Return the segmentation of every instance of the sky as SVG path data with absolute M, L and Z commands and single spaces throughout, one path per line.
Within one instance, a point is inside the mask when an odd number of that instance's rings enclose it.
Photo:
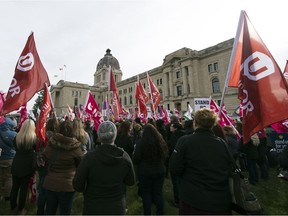
M 107 48 L 111 49 L 111 54 L 118 59 L 124 79 L 152 69 L 162 65 L 165 56 L 184 47 L 190 48 L 194 50 L 201 50 L 235 37 L 241 10 L 245 10 L 255 28 L 281 69 L 284 69 L 288 55 L 287 28 L 287 1 L 255 0 L 140 0 L 92 0 L 88 1 L 76 0 L 72 1 L 64 0 L 60 1 L 52 0 L 48 1 L 0 0 L 0 90 L 7 92 L 14 74 L 16 64 L 30 34 L 33 30 L 37 50 L 41 60 L 48 74 L 51 84 L 55 84 L 61 79 L 69 81 L 93 85 L 94 75 L 98 61 L 104 57 Z M 32 108 L 36 95 L 28 104 L 28 109 Z M 58 70 L 66 64 L 66 70 Z

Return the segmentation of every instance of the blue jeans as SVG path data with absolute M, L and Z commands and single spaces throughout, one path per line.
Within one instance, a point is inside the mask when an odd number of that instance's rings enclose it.
M 70 215 L 71 213 L 72 205 L 74 197 L 75 192 L 56 192 L 48 190 L 46 190 L 46 206 L 45 215 L 55 215 L 57 211 L 59 204 L 60 210 L 59 214 L 62 215 Z
M 151 215 L 151 208 L 152 202 L 154 202 L 156 206 L 156 214 L 159 215 L 163 215 L 164 213 L 164 206 L 163 191 L 163 187 L 165 175 L 165 173 L 160 173 L 162 174 L 144 175 L 139 175 L 139 184 L 142 196 L 143 207 L 144 215 Z

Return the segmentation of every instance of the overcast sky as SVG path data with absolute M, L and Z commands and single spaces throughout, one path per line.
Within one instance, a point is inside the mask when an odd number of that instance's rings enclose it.
M 181 0 L 135 0 L 126 1 L 122 0 L 84 1 L 39 1 L 6 1 L 0 0 L 0 26 L 1 30 L 0 37 L 0 90 L 7 92 L 14 74 L 15 65 L 23 49 L 31 31 L 33 31 L 37 49 L 41 60 L 48 73 L 51 84 L 55 84 L 61 79 L 92 85 L 97 63 L 104 55 L 107 48 L 111 49 L 112 55 L 118 59 L 124 79 L 157 67 L 161 65 L 166 55 L 184 47 L 196 50 L 201 50 L 235 37 L 241 9 L 245 10 L 252 23 L 282 70 L 285 66 L 288 53 L 287 30 L 287 1 L 245 0 L 191 0 L 187 1 Z M 66 75 L 58 69 L 64 65 L 67 66 Z M 27 106 L 32 107 L 32 101 Z M 58 78 L 53 77 L 58 74 Z

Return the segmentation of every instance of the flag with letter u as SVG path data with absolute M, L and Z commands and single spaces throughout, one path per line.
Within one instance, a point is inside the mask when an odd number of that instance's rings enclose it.
M 28 38 L 27 42 L 19 58 L 15 68 L 15 73 L 9 88 L 7 95 L 6 100 L 3 106 L 2 114 L 6 114 L 12 111 L 19 109 L 23 105 L 27 103 L 37 92 L 41 90 L 45 87 L 45 82 L 50 87 L 50 83 L 47 72 L 43 66 L 36 49 L 36 45 L 34 40 L 34 36 L 33 31 Z
M 287 83 L 279 67 L 270 52 L 267 48 L 251 23 L 245 11 L 241 11 L 238 27 L 230 61 L 229 69 L 227 75 L 228 86 L 233 87 L 238 87 L 238 97 L 241 101 L 243 108 L 243 142 L 247 143 L 252 135 L 271 124 L 286 119 L 288 116 L 288 104 Z

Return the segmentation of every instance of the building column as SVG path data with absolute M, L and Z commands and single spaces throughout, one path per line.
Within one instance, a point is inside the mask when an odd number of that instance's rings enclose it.
M 182 68 L 181 69 L 182 76 L 183 82 L 183 90 L 182 95 L 188 95 L 187 86 L 187 75 L 185 69 L 185 67 L 184 67 Z
M 163 89 L 163 99 L 170 96 L 169 87 L 169 83 L 168 85 L 169 79 L 169 75 L 168 73 L 164 73 L 163 80 L 163 84 L 164 88 Z
M 170 71 L 169 74 L 169 89 L 170 95 L 169 93 L 170 97 L 174 97 L 175 96 L 174 93 L 173 89 L 174 91 L 173 82 L 173 71 Z
M 195 89 L 194 78 L 194 73 L 191 65 L 189 65 L 188 68 L 189 77 L 187 78 L 190 80 L 188 80 L 190 87 L 190 91 L 191 93 L 195 93 Z

